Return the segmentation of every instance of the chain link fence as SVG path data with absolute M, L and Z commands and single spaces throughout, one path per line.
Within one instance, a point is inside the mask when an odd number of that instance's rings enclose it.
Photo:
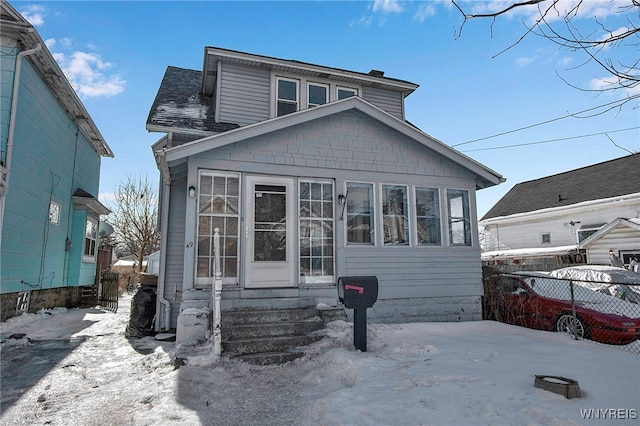
M 499 270 L 485 268 L 484 279 L 483 318 L 530 328 L 565 333 L 575 339 L 588 339 L 602 344 L 611 345 L 630 352 L 640 354 L 640 295 L 640 285 L 632 285 L 625 283 L 552 277 L 551 273 L 526 271 L 505 273 Z

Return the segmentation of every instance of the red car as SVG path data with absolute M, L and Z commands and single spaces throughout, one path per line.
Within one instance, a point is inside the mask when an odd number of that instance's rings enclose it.
M 523 273 L 500 274 L 489 277 L 484 282 L 485 295 L 484 300 L 485 317 L 507 323 L 535 329 L 564 332 L 574 335 L 574 325 L 571 302 L 571 290 L 568 281 L 551 278 L 544 273 Z M 622 345 L 628 344 L 640 339 L 640 305 L 622 300 L 575 284 L 573 290 L 576 318 L 575 333 L 579 337 L 607 344 Z

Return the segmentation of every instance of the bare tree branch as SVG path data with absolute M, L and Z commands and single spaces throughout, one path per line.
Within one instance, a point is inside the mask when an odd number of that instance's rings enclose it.
M 157 226 L 158 205 L 154 188 L 146 177 L 135 178 L 127 176 L 117 187 L 115 191 L 115 204 L 112 209 L 113 213 L 108 217 L 108 223 L 112 225 L 114 229 L 112 241 L 117 247 L 136 256 L 138 269 L 140 272 L 144 256 L 158 250 L 160 237 Z
M 637 49 L 640 44 L 640 0 L 629 0 L 628 5 L 617 8 L 614 13 L 625 15 L 626 27 L 615 29 L 608 28 L 598 17 L 593 17 L 593 25 L 591 29 L 584 27 L 584 16 L 580 16 L 586 0 L 579 0 L 568 10 L 563 11 L 560 7 L 562 3 L 560 0 L 534 0 L 514 2 L 501 9 L 488 13 L 466 13 L 456 1 L 451 0 L 463 17 L 463 21 L 454 37 L 461 37 L 464 26 L 469 20 L 479 18 L 491 18 L 491 34 L 493 34 L 493 26 L 499 16 L 524 8 L 536 6 L 538 17 L 530 24 L 522 23 L 526 30 L 516 41 L 492 57 L 498 56 L 520 44 L 527 36 L 533 34 L 546 39 L 562 48 L 570 51 L 583 53 L 587 58 L 579 67 L 591 63 L 595 64 L 607 74 L 599 79 L 604 83 L 598 89 L 579 89 L 586 91 L 602 92 L 613 91 L 622 91 L 626 93 L 625 102 L 639 99 L 635 94 L 640 83 L 640 56 Z M 622 60 L 612 58 L 617 54 Z

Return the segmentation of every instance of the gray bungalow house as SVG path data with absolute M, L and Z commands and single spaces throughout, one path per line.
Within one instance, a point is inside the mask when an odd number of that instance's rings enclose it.
M 344 276 L 375 275 L 379 282 L 378 302 L 368 311 L 370 320 L 383 322 L 481 320 L 481 265 L 476 216 L 476 191 L 503 182 L 503 177 L 432 137 L 406 121 L 404 99 L 417 89 L 417 84 L 384 76 L 380 70 L 363 73 L 206 46 L 202 71 L 168 67 L 148 117 L 147 130 L 166 134 L 152 147 L 161 175 L 161 254 L 159 276 L 157 329 L 176 328 L 180 311 L 210 306 L 214 269 L 213 236 L 215 227 L 221 231 L 222 314 L 242 306 L 276 306 L 276 302 L 302 300 L 318 305 L 337 306 L 337 278 Z

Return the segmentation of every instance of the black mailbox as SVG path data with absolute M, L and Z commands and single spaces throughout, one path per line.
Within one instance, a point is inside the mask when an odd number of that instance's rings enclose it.
M 378 290 L 378 281 L 376 276 L 351 276 L 349 277 L 340 277 L 338 280 L 338 296 L 340 301 L 347 308 L 351 309 L 368 308 L 372 307 L 377 300 Z
M 378 290 L 378 281 L 376 276 L 351 276 L 349 277 L 339 277 L 338 282 L 338 297 L 340 301 L 347 308 L 354 309 L 354 346 L 363 352 L 367 351 L 367 317 L 366 310 L 374 305 L 377 300 Z

